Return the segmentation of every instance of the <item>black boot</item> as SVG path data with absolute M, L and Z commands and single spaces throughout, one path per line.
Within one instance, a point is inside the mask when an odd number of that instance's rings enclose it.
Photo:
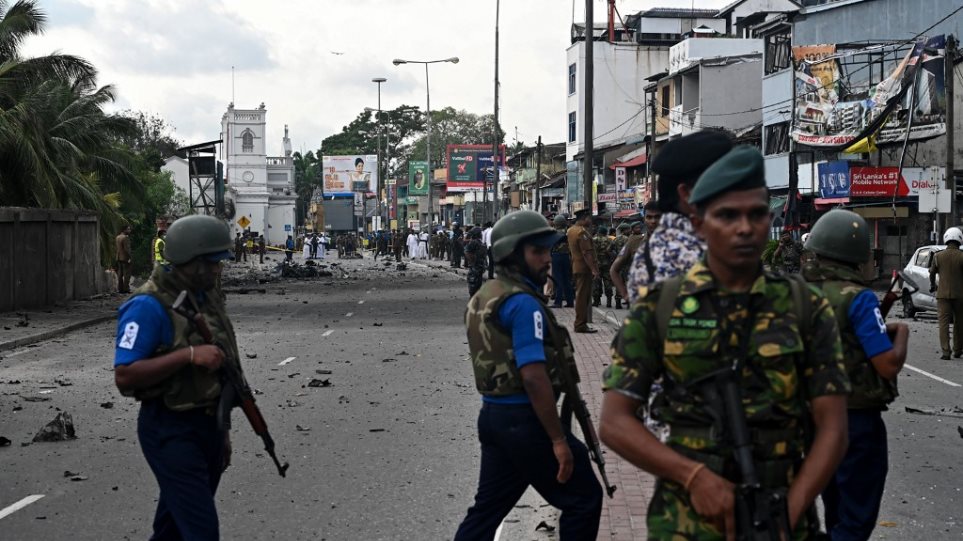
M 606 303 L 606 307 L 608 308 L 612 308 L 612 298 L 613 297 L 609 296 L 605 298 L 607 299 Z
M 595 299 L 593 302 L 592 306 L 595 307 L 599 307 L 601 304 L 600 299 Z
M 622 309 L 622 300 L 621 298 L 617 298 L 616 301 L 616 309 Z

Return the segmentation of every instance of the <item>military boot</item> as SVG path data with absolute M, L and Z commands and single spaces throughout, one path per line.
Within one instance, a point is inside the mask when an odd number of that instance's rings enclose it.
M 612 298 L 611 296 L 607 296 L 606 299 L 606 307 L 608 308 L 612 308 Z
M 622 301 L 621 297 L 617 297 L 616 300 L 616 309 L 622 309 Z
M 601 304 L 601 299 L 599 298 L 595 298 L 593 301 L 592 306 L 595 307 L 599 307 Z

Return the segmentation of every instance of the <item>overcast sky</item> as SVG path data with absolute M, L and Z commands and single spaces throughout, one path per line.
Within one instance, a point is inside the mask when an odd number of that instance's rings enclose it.
M 322 138 L 338 132 L 365 107 L 377 107 L 377 89 L 372 77 L 387 77 L 382 89 L 382 108 L 389 109 L 405 103 L 425 107 L 424 69 L 413 65 L 392 66 L 392 58 L 427 60 L 459 56 L 460 64 L 436 64 L 430 69 L 432 109 L 448 105 L 475 113 L 491 113 L 493 106 L 495 0 L 189 0 L 38 0 L 50 19 L 45 35 L 28 41 L 24 51 L 31 56 L 57 51 L 81 56 L 93 62 L 100 71 L 99 83 L 115 85 L 119 98 L 115 107 L 157 113 L 176 128 L 175 136 L 189 144 L 218 138 L 220 118 L 231 99 L 231 65 L 236 66 L 235 103 L 237 108 L 255 108 L 263 101 L 268 109 L 268 154 L 280 155 L 284 123 L 289 125 L 294 150 L 316 150 Z M 572 19 L 584 21 L 584 0 L 502 0 L 500 24 L 500 121 L 510 143 L 516 138 L 530 144 L 541 134 L 544 142 L 562 142 L 565 132 L 566 49 L 569 45 Z M 720 8 L 731 0 L 616 0 L 622 15 L 654 7 Z M 595 19 L 605 20 L 605 1 L 595 0 Z

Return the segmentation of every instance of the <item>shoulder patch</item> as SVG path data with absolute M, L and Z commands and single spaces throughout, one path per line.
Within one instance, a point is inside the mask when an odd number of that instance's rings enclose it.
M 534 333 L 534 337 L 540 340 L 544 340 L 544 330 L 543 317 L 541 312 L 542 311 L 538 310 L 533 313 Z
M 125 349 L 132 350 L 135 344 L 139 330 L 139 325 L 135 322 L 129 322 L 125 327 L 123 335 L 118 345 L 118 347 Z

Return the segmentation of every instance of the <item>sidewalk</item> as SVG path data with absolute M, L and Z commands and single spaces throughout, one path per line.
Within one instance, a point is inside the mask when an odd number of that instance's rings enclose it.
M 612 498 L 605 498 L 600 527 L 598 541 L 645 541 L 647 533 L 645 521 L 646 510 L 654 489 L 654 478 L 619 457 L 603 446 L 603 452 L 606 463 L 606 473 L 610 482 L 619 487 Z M 600 332 L 593 334 L 572 334 L 581 381 L 580 388 L 597 427 L 602 396 L 601 385 L 602 373 L 611 361 L 609 350 L 610 344 L 617 330 L 628 311 L 605 308 L 604 303 L 602 308 L 592 308 L 592 326 Z M 429 266 L 462 275 L 466 274 L 465 269 L 452 269 L 447 261 L 417 260 L 413 262 L 406 260 L 409 264 Z M 553 310 L 559 322 L 571 331 L 574 321 L 574 308 L 561 308 Z
M 42 341 L 61 336 L 69 332 L 111 320 L 116 316 L 116 310 L 126 296 L 115 294 L 108 294 L 87 300 L 73 301 L 64 305 L 58 305 L 37 309 L 0 313 L 0 353 Z

